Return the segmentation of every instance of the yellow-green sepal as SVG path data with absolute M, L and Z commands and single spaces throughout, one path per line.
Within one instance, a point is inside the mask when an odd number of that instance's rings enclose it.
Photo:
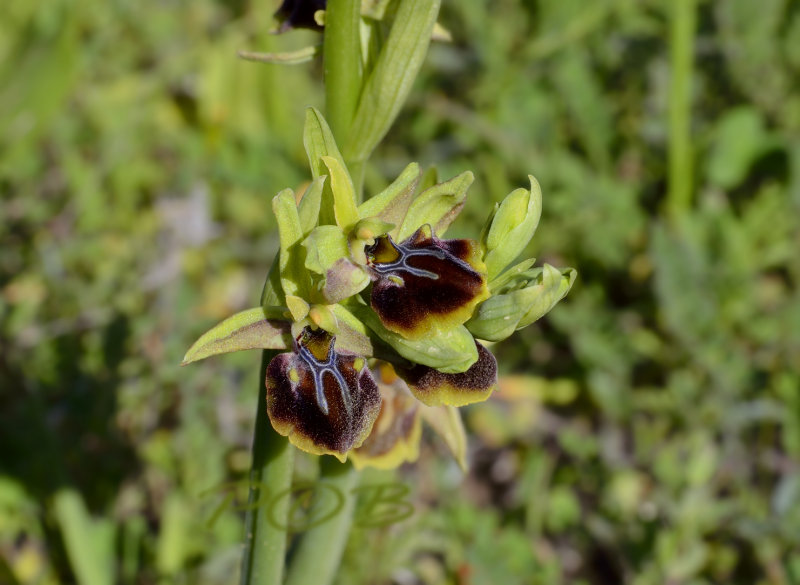
M 304 268 L 305 250 L 299 245 L 303 238 L 303 233 L 293 191 L 289 189 L 285 189 L 272 199 L 272 205 L 278 224 L 280 246 L 279 257 L 280 281 L 284 294 L 307 298 L 309 290 L 309 281 L 307 273 Z
M 414 194 L 420 179 L 420 169 L 418 163 L 411 163 L 404 170 L 387 188 L 367 200 L 358 207 L 358 213 L 361 218 L 377 217 L 386 222 L 391 223 L 398 228 L 407 214 L 409 206 L 413 199 Z
M 420 193 L 410 205 L 401 225 L 397 231 L 396 239 L 400 241 L 405 240 L 421 226 L 430 223 L 436 236 L 442 236 L 463 207 L 467 192 L 474 180 L 473 172 L 467 171 L 449 180 L 431 187 Z
M 322 155 L 321 159 L 329 171 L 331 189 L 333 197 L 333 207 L 336 224 L 343 229 L 350 229 L 359 219 L 355 190 L 352 180 L 344 164 L 334 157 Z
M 337 160 L 341 168 L 346 169 L 346 165 L 337 145 L 330 127 L 322 114 L 316 108 L 310 107 L 306 111 L 306 116 L 303 134 L 303 141 L 312 175 L 314 179 L 329 173 L 328 169 L 322 157 L 330 157 Z M 334 208 L 334 200 L 331 182 L 327 181 L 321 194 L 321 204 L 319 212 L 319 225 L 336 224 L 336 219 Z
M 189 349 L 183 359 L 181 366 L 215 355 L 250 349 L 269 349 L 282 350 L 292 347 L 292 339 L 289 316 L 283 307 L 256 307 L 238 313 L 226 319 L 202 335 Z
M 317 224 L 320 212 L 322 196 L 327 178 L 327 175 L 320 175 L 313 180 L 306 189 L 297 206 L 301 229 L 304 235 L 307 235 Z

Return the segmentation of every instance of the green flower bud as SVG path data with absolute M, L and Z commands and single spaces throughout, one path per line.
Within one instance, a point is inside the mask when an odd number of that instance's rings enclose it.
M 490 282 L 501 273 L 504 268 L 520 254 L 527 245 L 537 228 L 541 214 L 542 207 L 540 186 L 534 177 L 529 175 L 531 186 L 530 190 L 518 189 L 509 194 L 495 210 L 489 228 L 484 234 L 481 242 L 485 250 L 485 261 Z
M 560 271 L 546 263 L 543 269 L 526 270 L 518 274 L 497 291 L 493 291 L 492 297 L 480 305 L 473 318 L 465 324 L 468 330 L 477 338 L 489 341 L 500 341 L 510 336 L 513 332 L 534 322 L 555 306 L 571 289 L 577 274 L 573 269 L 569 268 Z

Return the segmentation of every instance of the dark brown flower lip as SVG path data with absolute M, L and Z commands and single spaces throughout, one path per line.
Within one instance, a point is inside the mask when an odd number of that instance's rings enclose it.
M 332 454 L 344 461 L 349 451 L 361 445 L 368 435 L 379 412 L 381 400 L 380 393 L 364 357 L 335 351 L 335 337 L 320 329 L 315 331 L 306 327 L 295 340 L 295 351 L 282 353 L 274 357 L 268 366 L 265 382 L 267 386 L 267 410 L 271 423 L 277 432 L 289 438 L 294 445 L 312 454 Z
M 371 294 L 371 305 L 385 327 L 408 338 L 419 338 L 438 329 L 445 330 L 463 323 L 470 318 L 475 306 L 489 295 L 479 249 L 476 242 L 469 240 L 445 240 L 435 237 L 430 226 L 425 225 L 401 243 L 394 242 L 390 236 L 382 236 L 372 245 L 366 248 L 367 267 L 374 282 Z
M 397 373 L 407 384 L 413 395 L 424 404 L 431 406 L 446 404 L 453 406 L 461 406 L 486 400 L 497 387 L 497 362 L 492 353 L 483 346 L 476 342 L 479 358 L 467 371 L 456 374 L 447 374 L 426 366 L 416 364 L 409 368 L 396 367 Z

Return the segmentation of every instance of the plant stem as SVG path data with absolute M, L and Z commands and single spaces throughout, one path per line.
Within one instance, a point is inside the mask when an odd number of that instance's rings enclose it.
M 351 126 L 357 106 L 361 88 L 361 82 L 360 11 L 361 0 L 330 0 L 327 4 L 323 51 L 327 119 L 338 143 L 343 145 Z
M 343 464 L 331 457 L 324 457 L 321 462 L 321 476 L 315 492 L 321 496 L 325 495 L 328 489 L 318 489 L 326 486 L 336 491 L 344 497 L 343 507 L 329 520 L 312 528 L 305 533 L 293 558 L 287 576 L 286 585 L 328 585 L 333 581 L 340 563 L 352 522 L 356 499 L 351 491 L 356 487 L 360 475 L 349 463 Z
M 671 74 L 669 100 L 669 189 L 667 203 L 667 212 L 672 220 L 676 220 L 690 208 L 691 204 L 693 179 L 691 133 L 691 85 L 696 17 L 696 0 L 672 0 L 672 7 L 670 39 L 670 58 Z
M 266 408 L 266 388 L 265 383 L 266 369 L 275 352 L 264 350 L 262 356 L 257 412 L 252 450 L 253 463 L 250 478 L 250 487 L 245 524 L 245 539 L 240 581 L 241 585 L 281 585 L 283 574 L 287 536 L 285 528 L 287 524 L 290 498 L 281 498 L 273 502 L 267 499 L 290 489 L 293 471 L 294 449 L 285 438 L 274 431 L 268 419 Z M 273 525 L 271 518 L 278 526 Z

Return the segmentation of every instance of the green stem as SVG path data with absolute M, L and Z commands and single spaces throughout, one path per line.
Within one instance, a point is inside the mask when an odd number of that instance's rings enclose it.
M 323 50 L 327 119 L 338 144 L 344 144 L 355 114 L 361 89 L 361 82 L 360 11 L 361 0 L 330 0 L 327 4 Z
M 286 585 L 328 585 L 333 581 L 340 563 L 352 522 L 356 499 L 352 491 L 358 483 L 359 473 L 348 463 L 343 465 L 331 457 L 324 457 L 321 462 L 321 476 L 315 492 L 324 497 L 328 491 L 336 491 L 345 499 L 342 508 L 329 520 L 308 530 L 303 536 L 298 548 L 292 559 L 287 576 Z
M 241 585 L 281 585 L 285 558 L 287 536 L 285 528 L 287 524 L 290 498 L 279 498 L 276 502 L 268 499 L 290 490 L 293 470 L 294 449 L 285 437 L 280 436 L 271 426 L 266 411 L 266 388 L 265 383 L 266 369 L 275 352 L 264 350 L 262 356 L 257 412 L 252 450 L 252 465 L 248 506 L 245 523 L 245 539 L 240 581 Z
M 669 188 L 667 210 L 671 219 L 676 220 L 687 212 L 691 205 L 693 176 L 691 133 L 691 85 L 696 17 L 696 0 L 672 0 L 672 11 L 670 39 L 670 54 L 671 76 L 669 99 Z

